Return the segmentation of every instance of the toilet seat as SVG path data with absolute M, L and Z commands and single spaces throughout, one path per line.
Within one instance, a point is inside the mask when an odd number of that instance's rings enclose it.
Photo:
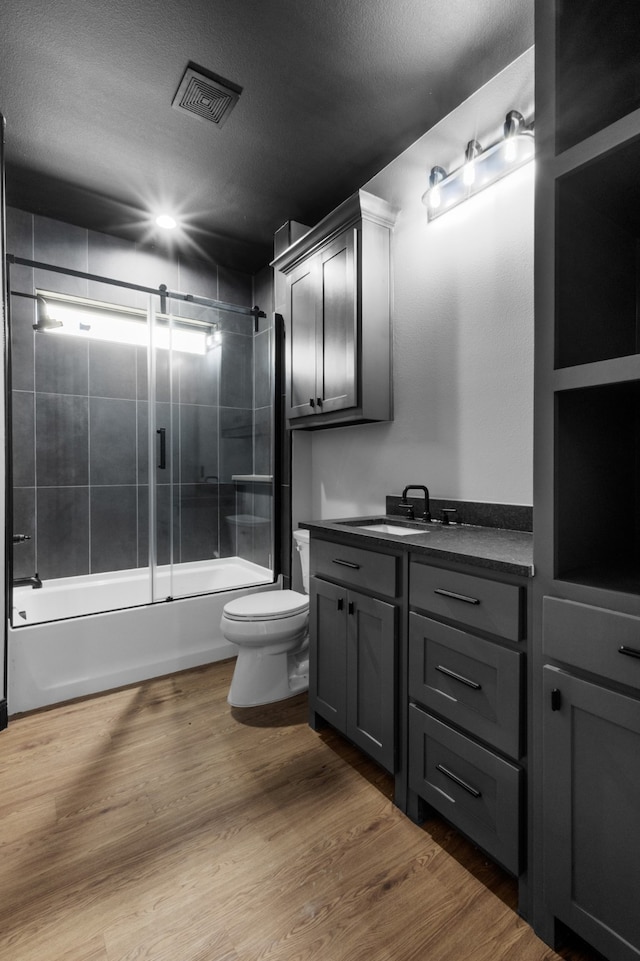
M 224 615 L 228 620 L 246 622 L 279 620 L 301 614 L 308 609 L 309 601 L 308 596 L 289 590 L 271 591 L 243 596 L 227 603 L 224 607 Z

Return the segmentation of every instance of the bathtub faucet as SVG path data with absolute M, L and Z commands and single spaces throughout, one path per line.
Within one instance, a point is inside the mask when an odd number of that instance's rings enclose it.
M 34 589 L 42 588 L 43 584 L 42 581 L 37 572 L 35 574 L 29 577 L 13 578 L 13 587 L 30 585 Z

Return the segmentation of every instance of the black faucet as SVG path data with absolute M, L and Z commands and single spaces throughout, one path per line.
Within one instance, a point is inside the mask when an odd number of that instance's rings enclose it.
M 430 498 L 428 488 L 423 485 L 409 485 L 404 488 L 401 500 L 397 505 L 399 512 L 410 519 L 414 519 L 414 509 L 412 504 L 407 501 L 407 492 L 410 490 L 419 490 L 424 492 L 424 510 L 423 515 L 420 519 L 426 522 L 431 521 L 430 504 Z
M 37 572 L 35 574 L 29 577 L 14 578 L 12 583 L 14 587 L 31 585 L 33 589 L 37 589 L 42 588 L 43 584 Z

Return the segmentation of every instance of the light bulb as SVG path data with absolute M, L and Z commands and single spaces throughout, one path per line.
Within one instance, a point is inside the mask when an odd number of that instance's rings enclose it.
M 176 228 L 177 224 L 176 220 L 171 215 L 167 214 L 161 214 L 156 217 L 156 224 L 160 227 L 164 229 L 172 229 Z
M 439 209 L 441 202 L 441 192 L 439 186 L 435 185 L 429 192 L 429 203 L 432 209 Z
M 467 186 L 472 186 L 475 181 L 475 164 L 473 160 L 471 160 L 465 164 L 463 172 L 463 183 Z
M 516 160 L 518 151 L 518 145 L 515 136 L 511 135 L 505 140 L 504 147 L 504 158 L 507 163 L 512 163 Z

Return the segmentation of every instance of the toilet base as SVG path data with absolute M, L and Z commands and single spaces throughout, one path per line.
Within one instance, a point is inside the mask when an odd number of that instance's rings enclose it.
M 240 648 L 227 700 L 232 707 L 253 707 L 272 703 L 289 698 L 308 690 L 308 652 L 306 642 L 296 652 L 290 653 L 283 652 L 275 654 L 259 649 Z

